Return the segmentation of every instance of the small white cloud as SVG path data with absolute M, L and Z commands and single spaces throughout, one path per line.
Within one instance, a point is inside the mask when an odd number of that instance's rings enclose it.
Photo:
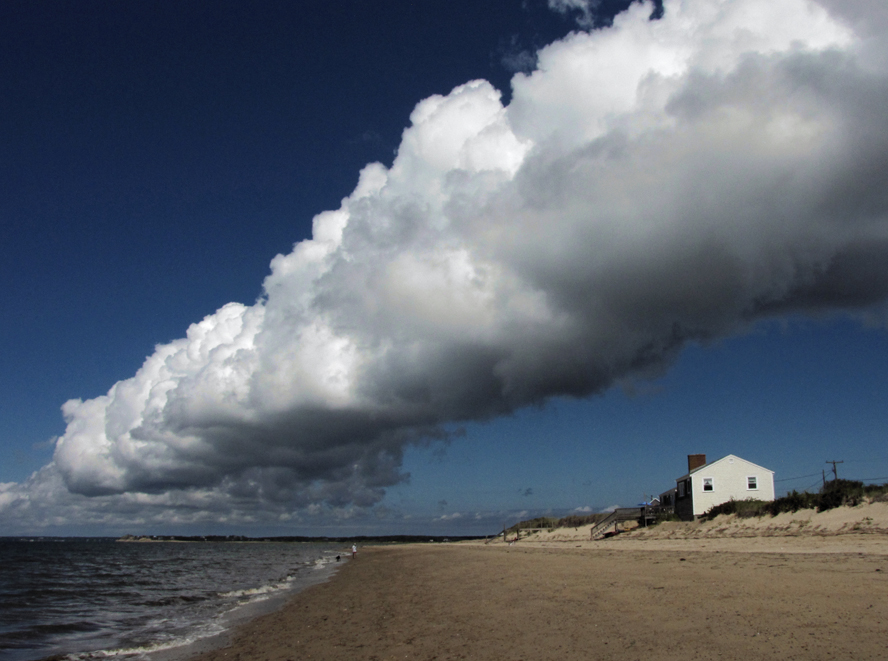
M 548 4 L 549 8 L 562 14 L 575 14 L 578 25 L 585 28 L 592 28 L 595 24 L 595 12 L 600 5 L 600 0 L 548 0 Z
M 54 436 L 44 441 L 39 441 L 32 444 L 32 448 L 36 450 L 41 450 L 52 449 L 55 447 L 59 437 L 58 436 Z

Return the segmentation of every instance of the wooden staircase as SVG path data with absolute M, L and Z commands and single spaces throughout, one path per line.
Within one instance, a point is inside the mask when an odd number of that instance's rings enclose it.
M 638 506 L 627 508 L 618 508 L 613 511 L 605 518 L 592 527 L 591 532 L 591 539 L 593 540 L 601 538 L 605 535 L 607 528 L 618 523 L 631 520 L 638 521 L 640 525 L 644 526 L 655 520 L 659 514 L 660 515 L 672 512 L 672 507 L 667 507 Z
M 592 527 L 591 532 L 591 539 L 594 540 L 604 536 L 607 528 L 620 522 L 640 519 L 642 507 L 634 507 L 632 508 L 618 508 L 614 510 L 605 518 Z

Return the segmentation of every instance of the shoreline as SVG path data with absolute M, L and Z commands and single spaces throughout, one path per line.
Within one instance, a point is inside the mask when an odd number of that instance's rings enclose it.
M 138 658 L 147 661 L 185 661 L 226 647 L 240 630 L 256 620 L 273 614 L 287 607 L 290 602 L 306 590 L 333 580 L 341 570 L 349 564 L 351 550 L 343 548 L 337 555 L 342 557 L 341 561 L 323 563 L 319 568 L 316 564 L 314 572 L 301 574 L 299 581 L 285 592 L 272 594 L 266 599 L 245 603 L 221 615 L 219 619 L 222 630 L 185 643 L 148 651 L 131 653 L 124 650 L 113 655 L 125 658 Z M 82 661 L 87 661 L 95 657 L 87 655 Z M 105 658 L 100 651 L 96 658 Z
M 321 575 L 310 576 L 308 580 L 304 579 L 288 593 L 276 594 L 265 600 L 245 604 L 221 617 L 222 630 L 187 643 L 139 653 L 134 651 L 135 657 L 150 661 L 185 661 L 206 653 L 218 650 L 226 647 L 238 631 L 255 620 L 274 613 L 286 608 L 290 601 L 307 589 L 335 579 L 338 572 L 349 563 L 345 559 L 342 564 L 331 565 L 329 571 Z M 124 658 L 132 658 L 130 653 L 115 654 Z M 94 657 L 86 656 L 84 661 Z M 101 655 L 95 658 L 105 658 Z
M 121 606 L 137 613 L 134 630 L 108 629 L 105 637 L 80 645 L 66 645 L 63 640 L 38 640 L 29 648 L 14 649 L 11 658 L 32 659 L 36 661 L 86 661 L 98 659 L 118 658 L 148 661 L 181 661 L 198 653 L 226 645 L 232 633 L 255 619 L 276 611 L 305 589 L 329 580 L 348 562 L 345 550 L 323 545 L 293 555 L 272 550 L 269 554 L 230 555 L 202 554 L 197 555 L 214 565 L 189 565 L 188 575 L 195 574 L 181 591 L 174 586 L 161 587 L 161 597 L 171 605 L 159 608 L 157 603 L 126 602 Z M 203 596 L 196 605 L 182 606 L 196 590 Z M 251 567 L 239 563 L 256 561 L 261 568 L 258 573 L 250 573 Z M 217 560 L 223 568 L 223 573 L 212 573 Z M 225 573 L 240 578 L 240 582 L 227 580 Z M 334 561 L 337 556 L 346 556 L 343 562 Z M 92 618 L 85 610 L 81 617 Z M 232 566 L 244 570 L 230 572 Z
M 888 657 L 888 535 L 874 535 L 871 551 L 860 551 L 851 535 L 839 535 L 827 549 L 818 546 L 818 538 L 792 542 L 793 549 L 765 548 L 746 539 L 724 539 L 731 544 L 701 546 L 701 540 L 686 540 L 696 548 L 665 548 L 660 542 L 633 540 L 628 536 L 590 544 L 470 542 L 364 548 L 329 581 L 306 588 L 278 610 L 259 617 L 232 632 L 227 645 L 187 657 L 189 661 L 341 659 L 528 659 L 598 658 L 603 659 L 669 659 L 765 657 L 882 659 Z

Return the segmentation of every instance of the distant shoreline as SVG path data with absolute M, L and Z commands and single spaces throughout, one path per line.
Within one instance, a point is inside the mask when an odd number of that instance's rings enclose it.
M 220 536 L 146 535 L 131 535 L 127 534 L 112 541 L 129 543 L 138 542 L 191 542 L 198 543 L 203 542 L 222 543 L 348 543 L 371 544 L 398 543 L 420 544 L 425 543 L 441 543 L 486 540 L 489 536 L 449 536 L 425 535 L 392 535 L 370 536 L 332 537 L 287 536 L 265 537 L 250 537 L 238 535 Z

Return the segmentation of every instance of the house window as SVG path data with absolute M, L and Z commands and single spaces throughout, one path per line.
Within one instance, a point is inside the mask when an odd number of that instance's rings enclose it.
M 680 498 L 684 498 L 685 496 L 685 483 L 686 482 L 682 481 L 678 483 L 678 497 Z
M 713 478 L 709 477 L 703 477 L 702 480 L 702 490 L 705 492 L 713 492 Z
M 757 476 L 747 476 L 747 490 L 757 490 L 758 486 L 757 485 Z

